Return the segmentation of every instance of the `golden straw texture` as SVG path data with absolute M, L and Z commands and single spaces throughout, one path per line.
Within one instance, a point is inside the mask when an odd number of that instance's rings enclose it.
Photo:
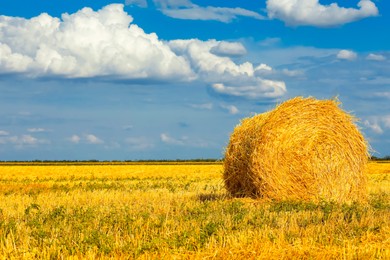
M 366 197 L 366 182 L 365 169 L 368 159 L 367 143 L 355 125 L 353 117 L 339 108 L 339 103 L 334 100 L 319 100 L 312 98 L 297 97 L 283 103 L 270 112 L 245 119 L 235 128 L 226 151 L 224 165 L 224 176 L 225 186 L 230 194 L 234 196 L 249 196 L 259 198 L 282 200 L 290 200 L 333 201 L 341 203 L 355 201 L 364 201 Z

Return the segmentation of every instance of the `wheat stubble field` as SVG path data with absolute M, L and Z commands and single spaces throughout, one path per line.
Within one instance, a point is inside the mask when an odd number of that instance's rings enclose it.
M 232 198 L 227 195 L 222 179 L 222 165 L 218 163 L 181 163 L 108 163 L 86 164 L 55 163 L 0 164 L 0 259 L 211 259 L 390 259 L 390 162 L 370 162 L 368 168 L 368 182 L 369 198 L 367 204 L 338 204 L 329 202 L 313 203 L 301 201 L 264 201 L 245 198 Z

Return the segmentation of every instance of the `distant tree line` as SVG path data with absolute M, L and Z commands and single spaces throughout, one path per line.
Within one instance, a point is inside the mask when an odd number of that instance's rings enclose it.
M 111 163 L 115 164 L 116 163 L 192 163 L 190 162 L 199 163 L 216 163 L 221 162 L 225 159 L 205 158 L 199 158 L 197 159 L 178 159 L 172 160 L 164 159 L 158 160 L 154 159 L 146 160 L 148 159 L 134 160 L 99 160 L 95 159 L 85 160 L 30 160 L 20 161 L 22 160 L 0 160 L 0 163 L 103 163 L 107 164 Z M 372 161 L 390 161 L 390 156 L 379 157 L 375 156 L 371 156 L 370 159 Z
M 38 164 L 42 163 L 43 164 L 87 164 L 105 164 L 136 163 L 217 163 L 223 161 L 220 159 L 208 158 L 204 159 L 203 157 L 199 159 L 182 159 L 170 160 L 166 159 L 162 160 L 148 160 L 144 159 L 140 160 L 99 160 L 95 159 L 85 160 L 32 160 L 23 160 L 25 161 L 17 160 L 0 160 L 0 163 L 14 163 L 19 164 L 24 163 L 28 164 L 29 163 L 34 164 L 34 163 Z
M 375 161 L 386 161 L 390 160 L 390 156 L 386 156 L 382 157 L 371 156 L 370 160 Z

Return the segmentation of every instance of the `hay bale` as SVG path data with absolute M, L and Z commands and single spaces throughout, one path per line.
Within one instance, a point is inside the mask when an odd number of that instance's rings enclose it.
M 238 197 L 245 196 L 260 198 L 282 200 L 303 200 L 318 201 L 322 200 L 340 202 L 363 201 L 366 197 L 366 182 L 365 169 L 368 159 L 367 145 L 362 135 L 354 123 L 354 118 L 339 108 L 339 103 L 334 100 L 317 100 L 313 98 L 296 97 L 283 103 L 270 112 L 245 119 L 234 130 L 226 150 L 223 175 L 226 189 L 231 194 Z

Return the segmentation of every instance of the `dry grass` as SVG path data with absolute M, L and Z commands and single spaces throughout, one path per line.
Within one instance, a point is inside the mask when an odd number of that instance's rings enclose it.
M 262 128 L 268 117 L 268 113 L 260 114 L 252 118 L 246 118 L 242 120 L 240 125 L 236 126 L 230 138 L 230 142 L 225 154 L 224 167 L 224 176 L 225 186 L 229 193 L 238 197 L 242 197 L 249 194 L 256 196 L 260 195 L 259 190 L 255 183 L 260 182 L 259 177 L 252 174 L 250 174 L 251 170 L 251 157 L 254 145 L 261 140 L 257 140 L 261 136 L 254 134 L 261 131 Z
M 226 188 L 233 196 L 249 196 L 266 199 L 287 200 L 334 201 L 339 203 L 365 200 L 367 195 L 365 169 L 368 157 L 367 145 L 363 137 L 354 123 L 354 118 L 339 108 L 339 103 L 334 100 L 317 100 L 313 98 L 304 98 L 298 97 L 285 102 L 266 114 L 262 114 L 243 120 L 241 124 L 235 128 L 226 151 L 224 177 Z
M 369 203 L 348 205 L 323 202 L 319 203 L 282 201 L 265 202 L 249 198 L 232 198 L 228 196 L 221 180 L 222 165 L 158 165 L 20 166 L 4 166 L 0 165 L 0 255 L 0 259 L 293 259 L 389 259 L 390 255 L 390 177 L 390 164 L 369 164 Z

